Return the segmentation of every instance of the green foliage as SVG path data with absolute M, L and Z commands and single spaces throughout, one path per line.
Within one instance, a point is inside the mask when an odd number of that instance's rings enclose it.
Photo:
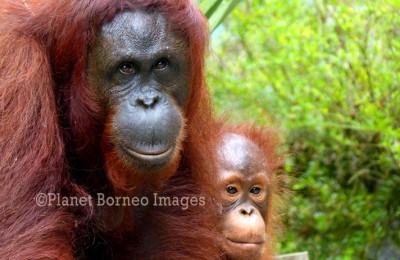
M 214 31 L 225 19 L 232 11 L 235 7 L 241 0 L 200 0 L 202 1 L 197 1 L 199 2 L 199 6 L 200 8 L 208 19 L 211 31 Z
M 232 111 L 233 121 L 254 120 L 262 124 L 273 124 L 284 130 L 285 145 L 290 153 L 286 167 L 287 171 L 298 176 L 293 186 L 296 195 L 290 200 L 285 217 L 286 230 L 279 244 L 279 253 L 308 250 L 312 259 L 347 259 L 377 257 L 382 242 L 400 244 L 400 21 L 400 1 L 292 0 L 285 1 L 269 0 L 246 0 L 234 10 L 221 29 L 213 33 L 213 52 L 208 61 L 208 82 L 212 90 L 217 110 L 221 112 Z

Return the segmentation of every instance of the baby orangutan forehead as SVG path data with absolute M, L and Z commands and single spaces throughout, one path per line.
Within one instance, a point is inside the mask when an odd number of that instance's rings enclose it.
M 255 173 L 264 169 L 262 164 L 263 160 L 261 150 L 252 141 L 245 137 L 237 134 L 230 133 L 225 135 L 222 140 L 219 150 L 219 157 L 221 162 L 221 166 L 228 171 L 234 171 L 239 172 L 246 175 Z

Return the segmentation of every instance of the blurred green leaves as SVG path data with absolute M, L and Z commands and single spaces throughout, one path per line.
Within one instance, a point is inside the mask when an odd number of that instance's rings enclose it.
M 227 16 L 231 13 L 234 8 L 241 0 L 201 0 L 199 4 L 200 8 L 208 19 L 209 21 L 210 30 L 213 31 L 218 27 L 218 25 L 222 23 Z

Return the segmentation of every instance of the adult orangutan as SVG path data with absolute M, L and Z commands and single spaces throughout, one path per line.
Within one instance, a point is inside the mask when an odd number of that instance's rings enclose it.
M 94 1 L 68 0 L 2 0 L 0 4 L 0 251 L 1 258 L 34 259 L 63 259 L 119 256 L 136 241 L 127 241 L 136 234 L 138 218 L 146 216 L 147 207 L 96 207 L 96 195 L 100 193 L 107 197 L 122 196 L 146 196 L 162 188 L 163 183 L 177 171 L 185 175 L 187 182 L 203 185 L 202 195 L 209 196 L 213 190 L 210 173 L 215 172 L 215 133 L 219 131 L 210 106 L 209 94 L 204 84 L 203 64 L 208 35 L 205 19 L 191 0 L 100 0 Z M 159 214 L 150 220 L 161 224 L 166 223 L 172 228 L 160 229 L 167 234 L 175 232 L 174 241 L 162 241 L 162 253 L 139 247 L 135 253 L 144 257 L 161 256 L 218 258 L 217 237 L 205 222 L 215 214 L 214 207 L 193 207 L 191 231 L 197 235 L 197 245 L 191 245 L 184 241 L 187 231 L 179 233 L 184 227 L 170 214 Z M 38 205 L 38 194 L 58 194 L 62 197 L 94 197 L 94 205 L 68 207 L 52 204 Z M 177 191 L 186 190 L 184 181 Z M 152 248 L 160 242 L 154 237 Z
M 223 247 L 227 259 L 273 259 L 274 236 L 277 220 L 274 214 L 278 197 L 278 184 L 275 172 L 280 165 L 281 157 L 276 154 L 277 143 L 277 137 L 271 129 L 243 126 L 233 127 L 222 136 L 219 151 L 220 158 L 218 180 L 218 194 L 217 198 L 221 205 L 222 209 L 221 231 L 224 238 Z

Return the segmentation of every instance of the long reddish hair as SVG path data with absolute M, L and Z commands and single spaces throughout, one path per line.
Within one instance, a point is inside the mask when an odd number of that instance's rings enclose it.
M 110 20 L 118 13 L 127 10 L 152 10 L 163 13 L 187 38 L 190 50 L 191 64 L 191 76 L 190 97 L 184 111 L 187 124 L 186 137 L 183 147 L 183 157 L 180 169 L 184 172 L 189 172 L 195 181 L 202 183 L 207 188 L 211 187 L 215 164 L 214 145 L 218 136 L 218 126 L 215 122 L 210 101 L 210 96 L 204 82 L 204 58 L 208 42 L 208 32 L 206 20 L 191 0 L 107 0 L 85 1 L 80 0 L 58 1 L 32 0 L 23 1 L 1 0 L 0 5 L 0 193 L 0 252 L 3 257 L 13 257 L 12 252 L 16 245 L 21 248 L 19 256 L 29 257 L 28 241 L 35 240 L 46 249 L 41 251 L 42 255 L 69 259 L 68 249 L 63 249 L 64 254 L 57 255 L 58 249 L 68 245 L 73 238 L 71 232 L 76 224 L 66 210 L 52 207 L 38 208 L 33 199 L 38 192 L 57 192 L 87 194 L 87 188 L 76 184 L 76 176 L 89 175 L 104 170 L 104 159 L 99 154 L 101 133 L 104 129 L 103 121 L 104 113 L 90 90 L 86 76 L 87 56 L 101 25 Z M 46 229 L 40 229 L 38 222 L 42 221 Z M 82 213 L 88 218 L 91 212 Z M 101 180 L 96 180 L 102 186 Z
M 137 9 L 156 10 L 164 14 L 187 38 L 189 44 L 191 61 L 191 90 L 189 100 L 184 111 L 188 127 L 187 131 L 188 135 L 184 147 L 184 156 L 189 161 L 188 165 L 202 164 L 202 160 L 198 158 L 204 148 L 204 141 L 210 140 L 209 129 L 213 129 L 213 118 L 209 93 L 205 87 L 204 74 L 204 58 L 208 40 L 208 31 L 205 19 L 193 2 L 186 0 L 142 0 L 132 1 L 126 0 L 72 1 L 44 1 L 32 0 L 25 2 L 5 0 L 0 3 L 1 27 L 7 36 L 1 38 L 2 46 L 8 46 L 9 50 L 4 48 L 1 57 L 2 72 L 8 76 L 2 78 L 1 104 L 8 104 L 5 113 L 10 119 L 2 119 L 3 123 L 12 126 L 14 134 L 8 137 L 12 131 L 4 131 L 3 138 L 10 139 L 10 145 L 4 145 L 5 153 L 26 153 L 27 158 L 37 158 L 36 152 L 26 148 L 11 152 L 9 148 L 21 146 L 27 136 L 41 135 L 34 139 L 46 145 L 54 145 L 57 152 L 51 152 L 53 158 L 47 164 L 61 164 L 60 169 L 64 168 L 65 158 L 65 142 L 74 144 L 72 150 L 83 151 L 80 155 L 92 160 L 98 157 L 98 153 L 99 133 L 103 130 L 102 119 L 104 113 L 87 85 L 86 72 L 87 55 L 100 26 L 114 17 L 118 12 Z M 36 120 L 25 113 L 37 113 L 37 107 L 41 107 L 44 119 Z M 34 171 L 36 170 L 24 162 L 18 163 L 19 172 Z M 43 131 L 40 126 L 51 117 L 53 121 L 47 124 L 49 128 Z M 47 101 L 36 97 L 48 97 L 49 104 L 42 104 Z M 35 49 L 30 52 L 27 46 L 33 44 Z M 25 99 L 26 106 L 20 105 L 21 98 Z M 44 76 L 38 77 L 38 69 Z M 45 152 L 53 150 L 42 147 Z M 47 140 L 51 135 L 55 140 Z M 60 126 L 67 130 L 62 132 Z

